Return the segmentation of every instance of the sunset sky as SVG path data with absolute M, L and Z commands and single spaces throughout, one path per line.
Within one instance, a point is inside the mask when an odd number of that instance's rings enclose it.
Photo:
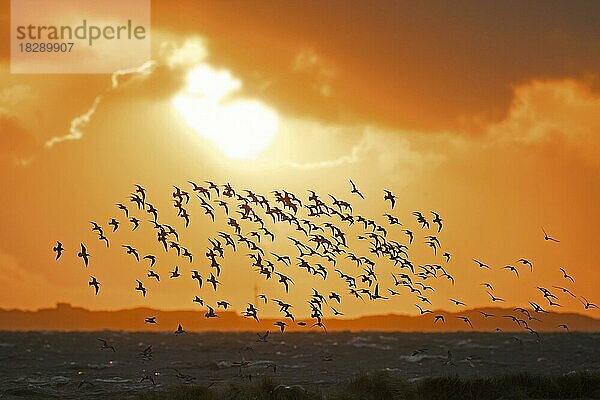
M 95 310 L 148 306 L 165 309 L 197 309 L 191 300 L 198 294 L 210 303 L 227 298 L 238 311 L 252 301 L 254 289 L 296 303 L 298 315 L 307 314 L 306 300 L 314 287 L 323 292 L 337 291 L 345 295 L 340 308 L 348 316 L 387 313 L 416 314 L 415 298 L 401 288 L 402 295 L 386 301 L 362 302 L 352 298 L 332 267 L 326 282 L 294 267 L 287 270 L 296 283 L 288 296 L 274 278 L 267 282 L 252 269 L 245 250 L 225 256 L 218 293 L 204 287 L 199 292 L 188 271 L 198 268 L 205 277 L 211 272 L 204 256 L 208 237 L 228 228 L 217 205 L 218 221 L 212 225 L 194 197 L 190 203 L 191 226 L 186 231 L 171 203 L 172 184 L 190 190 L 188 179 L 201 183 L 206 179 L 265 194 L 283 188 L 306 200 L 310 188 L 326 199 L 329 193 L 351 202 L 355 212 L 375 219 L 399 241 L 406 238 L 399 228 L 389 227 L 383 214 L 390 211 L 382 190 L 391 189 L 398 198 L 393 214 L 416 235 L 411 253 L 416 265 L 445 262 L 428 249 L 412 211 L 439 212 L 445 223 L 439 236 L 443 250 L 453 254 L 447 268 L 456 279 L 456 286 L 440 281 L 430 298 L 435 309 L 458 310 L 447 299 L 456 297 L 471 307 L 492 305 L 480 282 L 490 282 L 509 307 L 526 306 L 529 301 L 546 304 L 537 287 L 564 286 L 600 305 L 598 256 L 600 216 L 600 3 L 588 1 L 504 2 L 454 1 L 307 2 L 231 1 L 152 1 L 152 59 L 134 70 L 113 74 L 11 74 L 9 54 L 9 1 L 2 0 L 0 58 L 0 308 L 38 309 L 63 301 Z M 193 265 L 164 253 L 157 243 L 146 213 L 136 212 L 145 224 L 135 233 L 114 204 L 126 201 L 136 182 L 142 185 L 164 221 L 176 227 L 195 256 Z M 135 244 L 142 254 L 157 254 L 161 284 L 147 280 L 147 263 L 136 264 L 120 245 Z M 107 250 L 91 231 L 89 221 L 96 221 L 110 234 L 109 220 L 114 217 L 123 222 Z M 292 231 L 272 229 L 280 238 L 268 249 L 296 256 L 285 237 Z M 500 268 L 523 257 L 533 261 L 533 272 L 521 265 L 519 278 Z M 560 295 L 561 311 L 586 312 L 578 300 Z M 75 254 L 83 241 L 92 255 L 88 272 Z M 150 291 L 146 300 L 133 290 L 136 278 L 144 279 Z M 392 266 L 381 264 L 381 285 L 390 286 Z M 59 239 L 68 251 L 55 263 L 52 247 Z M 359 275 L 351 260 L 340 258 L 338 268 Z M 93 274 L 103 285 L 97 297 L 87 283 Z M 168 280 L 168 271 L 178 264 L 185 279 Z M 365 201 L 350 193 L 351 178 L 365 195 Z M 543 241 L 542 226 L 561 243 Z M 472 258 L 487 262 L 493 270 L 479 270 Z M 269 304 L 261 312 L 274 316 L 278 309 Z M 565 268 L 576 282 L 564 280 L 560 267 Z M 588 314 L 600 318 L 597 309 Z

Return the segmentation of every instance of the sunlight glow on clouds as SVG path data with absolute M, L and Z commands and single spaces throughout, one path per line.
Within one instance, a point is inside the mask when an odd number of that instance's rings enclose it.
M 242 87 L 242 82 L 226 70 L 218 70 L 206 64 L 201 64 L 190 69 L 187 75 L 186 87 L 172 99 L 172 104 L 186 124 L 200 135 L 208 140 L 224 154 L 230 158 L 239 159 L 252 158 L 260 153 L 271 144 L 277 133 L 279 125 L 279 118 L 276 112 L 258 100 L 240 99 L 231 99 L 230 96 L 234 94 Z M 176 53 L 181 63 L 181 53 Z M 195 58 L 193 50 L 189 54 Z
M 312 85 L 313 90 L 317 91 L 322 97 L 329 97 L 332 93 L 332 88 L 330 82 L 335 75 L 333 69 L 327 66 L 319 55 L 313 49 L 309 48 L 301 51 L 296 55 L 293 61 L 292 71 L 296 73 L 310 74 L 315 82 Z
M 82 138 L 84 134 L 82 129 L 86 128 L 96 111 L 98 106 L 105 96 L 103 94 L 96 96 L 90 108 L 84 113 L 74 118 L 71 122 L 69 130 L 69 133 L 61 136 L 53 136 L 44 143 L 47 148 L 51 148 L 55 145 L 62 142 L 72 140 L 77 140 Z M 137 67 L 115 71 L 111 76 L 111 87 L 104 92 L 107 93 L 118 88 L 120 84 L 119 78 L 128 75 L 137 75 L 146 76 L 151 73 L 155 65 L 154 61 L 149 61 Z
M 584 158 L 592 165 L 597 167 L 599 162 L 597 152 L 600 147 L 600 136 L 597 132 L 600 128 L 600 97 L 583 84 L 573 80 L 563 80 L 559 81 L 534 81 L 530 83 L 516 88 L 512 104 L 507 116 L 504 120 L 489 127 L 489 133 L 492 140 L 503 141 L 511 141 L 525 145 L 541 144 L 559 140 L 577 149 Z

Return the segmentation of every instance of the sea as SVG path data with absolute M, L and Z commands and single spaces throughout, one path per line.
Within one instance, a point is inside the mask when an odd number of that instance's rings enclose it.
M 324 392 L 360 374 L 384 372 L 414 382 L 427 377 L 450 375 L 465 376 L 492 376 L 515 372 L 528 372 L 534 374 L 567 374 L 579 371 L 600 371 L 600 333 L 545 333 L 539 337 L 526 333 L 413 333 L 335 332 L 287 333 L 271 332 L 264 338 L 252 332 L 228 333 L 139 333 L 115 331 L 96 332 L 0 332 L 0 399 L 76 399 L 133 398 L 144 392 L 185 385 L 225 386 L 233 383 L 250 382 L 265 377 L 271 377 L 278 382 Z M 108 348 L 104 348 L 100 339 L 106 340 Z

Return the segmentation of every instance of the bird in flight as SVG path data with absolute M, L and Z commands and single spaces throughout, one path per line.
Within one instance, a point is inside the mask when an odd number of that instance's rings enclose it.
M 418 223 L 420 223 L 423 230 L 424 229 L 429 229 L 430 225 L 426 218 L 423 216 L 421 212 L 416 211 L 412 213 L 416 218 Z
M 573 277 L 569 275 L 563 267 L 560 267 L 560 269 L 563 274 L 563 278 L 566 279 L 571 280 L 574 284 L 574 280 Z
M 494 302 L 499 301 L 504 302 L 505 300 L 501 298 L 495 297 L 491 292 L 487 291 L 486 292 L 491 298 L 492 302 Z
M 504 267 L 502 267 L 502 269 L 506 269 L 511 271 L 515 273 L 518 278 L 519 276 L 519 274 L 517 268 L 513 267 L 515 266 L 508 265 Z
M 271 252 L 272 255 L 276 257 L 278 262 L 281 262 L 288 266 L 291 265 L 291 260 L 289 256 L 285 255 L 281 256 L 275 253 Z
M 559 289 L 564 293 L 566 293 L 570 295 L 571 297 L 576 298 L 576 295 L 573 293 L 567 288 L 559 286 L 553 286 L 553 288 Z
M 226 301 L 222 300 L 223 301 L 219 301 L 215 304 L 217 304 L 217 307 L 221 307 L 226 310 L 230 304 Z
M 202 276 L 201 276 L 197 270 L 193 270 L 192 273 L 192 279 L 196 279 L 198 281 L 199 287 L 200 288 L 202 288 L 203 280 Z
M 544 240 L 547 241 L 559 242 L 560 241 L 554 238 L 549 236 L 543 227 L 541 228 L 544 234 Z
M 99 236 L 99 240 L 104 241 L 105 241 L 106 247 L 109 247 L 109 243 L 108 239 L 104 234 L 100 234 Z
M 147 276 L 147 277 L 151 278 L 155 278 L 159 283 L 160 281 L 160 277 L 157 273 L 152 270 L 149 270 Z
M 62 243 L 59 241 L 57 241 L 57 245 L 53 247 L 53 251 L 56 252 L 56 258 L 54 259 L 58 260 L 61 257 L 62 253 L 64 250 Z
M 359 196 L 363 199 L 364 199 L 364 197 L 362 193 L 358 190 L 355 184 L 351 179 L 350 182 L 352 187 L 351 192 L 352 193 L 357 194 Z
M 95 290 L 95 294 L 98 295 L 100 284 L 95 277 L 91 276 L 90 275 L 91 280 L 92 281 L 88 282 L 89 287 L 90 286 L 94 286 Z
M 388 190 L 384 190 L 384 201 L 385 201 L 389 200 L 391 205 L 391 209 L 395 209 L 394 208 L 396 201 L 396 197 L 392 192 Z
M 102 350 L 109 349 L 113 351 L 114 352 L 116 352 L 116 350 L 114 346 L 113 345 L 109 345 L 108 341 L 106 339 L 98 338 L 97 340 L 101 342 L 102 343 L 101 348 Z
M 410 230 L 406 229 L 405 231 L 404 229 L 404 233 L 409 237 L 409 244 L 412 244 L 414 237 L 413 232 Z
M 113 232 L 117 231 L 117 230 L 119 226 L 119 222 L 114 218 L 112 218 L 108 223 L 109 226 L 110 224 L 113 228 Z
M 447 356 L 445 362 L 444 360 L 444 365 L 450 365 L 454 366 L 457 364 L 455 364 L 453 355 L 450 349 L 448 349 L 447 352 Z
M 211 318 L 220 317 L 215 313 L 213 308 L 209 306 L 206 307 L 210 310 L 209 311 L 205 313 L 205 317 L 207 318 Z
M 473 327 L 473 326 L 469 318 L 465 316 L 457 316 L 456 318 L 463 320 L 463 322 L 467 323 L 472 329 Z
M 204 304 L 204 300 L 200 298 L 200 297 L 196 295 L 194 299 L 193 300 L 194 303 L 197 303 L 201 305 L 202 307 Z
M 257 335 L 257 341 L 261 342 L 265 342 L 269 341 L 267 339 L 269 335 L 269 330 L 265 331 L 267 332 L 262 333 L 258 332 Z
M 136 279 L 137 284 L 138 284 L 135 290 L 142 292 L 143 296 L 146 297 L 146 289 L 143 285 L 142 282 Z
M 466 306 L 466 304 L 465 303 L 455 299 L 450 298 L 452 299 L 448 299 L 457 306 Z
M 210 275 L 210 278 L 206 279 L 206 282 L 208 282 L 212 284 L 213 288 L 216 292 L 217 288 L 217 284 L 218 286 L 219 282 L 213 274 L 212 272 Z
M 438 226 L 438 232 L 440 232 L 441 231 L 443 226 L 442 222 L 443 220 L 441 219 L 439 214 L 433 211 L 430 212 L 436 217 L 432 220 L 432 222 L 437 224 Z
M 278 326 L 280 330 L 281 333 L 284 333 L 285 327 L 288 325 L 284 322 L 282 321 L 278 321 L 273 324 L 273 325 Z
M 90 221 L 90 224 L 92 224 L 92 231 L 96 231 L 97 233 L 101 235 L 103 232 L 102 227 L 95 222 L 94 221 Z
M 290 292 L 289 291 L 289 286 L 288 282 L 289 282 L 293 284 L 295 283 L 288 277 L 280 273 L 276 272 L 276 273 L 279 277 L 279 282 L 284 284 L 286 293 Z
M 144 256 L 143 259 L 147 259 L 150 260 L 150 268 L 152 268 L 156 262 L 156 257 L 153 255 L 149 255 L 151 254 Z
M 447 264 L 450 261 L 451 255 L 449 252 L 445 252 L 444 251 L 443 256 L 446 260 Z
M 532 271 L 533 266 L 531 262 L 529 260 L 522 258 L 516 261 L 519 262 L 530 267 L 530 271 Z
M 175 266 L 175 269 L 172 271 L 170 271 L 170 278 L 176 278 L 180 276 L 179 270 L 178 266 Z
M 134 226 L 132 230 L 135 231 L 139 226 L 140 220 L 134 217 L 133 217 L 128 220 L 134 225 Z
M 89 257 L 91 256 L 88 252 L 87 254 L 87 250 L 83 243 L 81 243 L 81 251 L 76 255 L 79 257 L 83 259 L 85 264 L 86 269 L 87 268 L 89 263 Z
M 491 269 L 488 265 L 476 259 L 473 259 L 474 262 L 478 264 L 479 268 L 484 268 Z
M 183 329 L 181 324 L 178 324 L 178 328 L 177 329 L 174 333 L 175 335 L 179 335 L 183 333 L 185 333 L 187 332 Z
M 583 307 L 587 310 L 591 308 L 596 308 L 597 310 L 598 306 L 596 304 L 592 303 L 589 302 L 585 297 L 581 297 L 580 302 L 585 306 Z
M 427 313 L 434 313 L 430 310 L 424 309 L 420 306 L 417 304 L 414 305 L 419 309 L 421 315 L 423 315 Z
M 129 245 L 122 245 L 122 247 L 126 249 L 127 254 L 130 254 L 134 256 L 139 263 L 139 255 L 136 249 Z
M 129 219 L 129 212 L 126 206 L 121 203 L 116 203 L 117 207 L 125 213 L 127 219 L 128 217 Z

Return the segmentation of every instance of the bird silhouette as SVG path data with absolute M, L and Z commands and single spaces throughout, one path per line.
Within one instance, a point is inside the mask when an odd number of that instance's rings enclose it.
M 81 244 L 81 248 L 80 252 L 78 252 L 77 256 L 83 259 L 85 267 L 87 268 L 89 263 L 89 257 L 91 257 L 92 256 L 88 253 L 86 248 L 82 242 Z
M 396 201 L 396 197 L 392 192 L 388 190 L 384 190 L 384 201 L 390 201 L 391 209 L 394 209 Z
M 563 278 L 566 279 L 571 280 L 574 284 L 574 278 L 568 274 L 564 268 L 562 267 L 560 267 L 560 269 L 563 274 Z
M 441 219 L 439 214 L 433 211 L 430 212 L 434 215 L 434 220 L 433 218 L 432 222 L 438 225 L 438 232 L 441 232 L 442 228 L 443 228 L 442 219 Z
M 585 297 L 581 297 L 580 301 L 584 306 L 585 309 L 588 310 L 592 308 L 596 308 L 597 310 L 598 306 L 596 304 L 592 303 L 589 302 Z
M 129 211 L 126 206 L 121 203 L 116 203 L 117 207 L 125 213 L 126 218 L 129 218 Z
M 107 350 L 105 349 L 111 350 L 114 352 L 116 352 L 116 350 L 114 346 L 109 344 L 109 343 L 106 339 L 98 338 L 97 340 L 101 342 L 102 344 L 100 348 L 102 350 Z
M 200 296 L 195 296 L 193 300 L 194 303 L 197 303 L 201 305 L 202 307 L 204 304 L 204 300 L 199 297 Z
M 224 301 L 219 301 L 215 304 L 217 304 L 217 307 L 221 307 L 226 310 L 230 304 L 226 301 L 222 300 Z
M 108 223 L 109 226 L 110 224 L 113 228 L 113 232 L 116 232 L 119 226 L 119 221 L 118 221 L 114 218 L 112 218 Z
M 57 245 L 53 247 L 53 251 L 56 252 L 56 256 L 55 260 L 58 260 L 61 256 L 64 250 L 62 243 L 59 241 L 57 241 Z
M 544 240 L 547 241 L 559 242 L 560 241 L 554 238 L 549 236 L 543 227 L 540 229 L 542 229 L 544 236 Z
M 365 199 L 364 195 L 358 190 L 355 184 L 352 180 L 350 180 L 351 188 L 351 193 L 357 194 L 359 196 L 363 199 Z
M 460 319 L 464 322 L 467 323 L 473 330 L 473 326 L 469 318 L 465 316 L 457 316 L 456 318 Z
M 95 277 L 91 276 L 90 275 L 91 280 L 88 284 L 89 286 L 93 286 L 95 289 L 95 295 L 98 295 L 99 290 L 100 286 L 100 284 Z
M 176 335 L 179 335 L 187 332 L 183 329 L 181 324 L 178 324 L 177 330 L 173 333 Z
M 473 259 L 474 262 L 478 264 L 479 268 L 484 268 L 491 269 L 488 265 L 476 259 Z
M 208 310 L 209 311 L 205 313 L 205 317 L 208 318 L 214 318 L 219 316 L 215 313 L 213 308 L 209 306 L 207 306 Z
M 486 292 L 490 297 L 492 301 L 492 302 L 501 301 L 499 302 L 504 302 L 505 300 L 501 298 L 495 297 L 491 292 L 487 291 Z
M 140 291 L 143 295 L 143 297 L 146 297 L 147 290 L 146 289 L 143 285 L 141 281 L 137 280 L 136 279 L 137 284 L 137 288 L 136 286 L 135 290 Z
M 133 217 L 128 220 L 134 225 L 134 226 L 132 230 L 135 231 L 139 226 L 140 220 L 134 217 Z
M 179 267 L 177 266 L 175 266 L 174 270 L 170 272 L 170 278 L 176 278 L 182 275 L 179 272 Z
M 192 273 L 192 279 L 194 279 L 198 281 L 199 288 L 202 288 L 203 280 L 202 276 L 201 276 L 197 270 L 193 270 Z
M 523 258 L 520 258 L 520 259 L 516 261 L 519 262 L 530 267 L 530 271 L 532 271 L 533 267 L 532 263 L 528 260 Z
M 147 277 L 151 278 L 155 278 L 159 283 L 160 281 L 160 277 L 157 273 L 152 270 L 149 270 L 147 276 Z
M 137 262 L 141 261 L 140 260 L 139 255 L 136 249 L 129 245 L 122 245 L 122 247 L 126 249 L 126 253 L 134 256 Z
M 515 266 L 508 265 L 501 268 L 504 269 L 510 270 L 510 271 L 515 273 L 517 277 L 519 277 L 519 273 L 517 269 L 517 268 L 513 267 Z
M 156 262 L 156 257 L 153 255 L 147 255 L 142 258 L 150 260 L 150 267 L 152 268 Z

